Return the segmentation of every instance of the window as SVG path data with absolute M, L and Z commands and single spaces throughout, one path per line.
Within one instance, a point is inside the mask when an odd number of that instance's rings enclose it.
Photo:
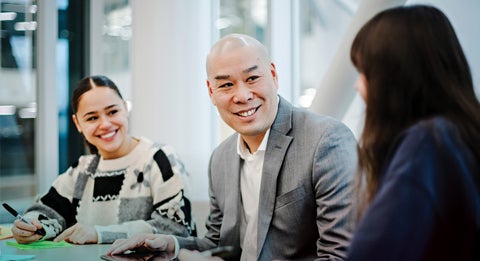
M 33 196 L 34 190 L 34 176 L 35 170 L 34 161 L 35 141 L 34 143 L 36 108 L 36 97 L 37 87 L 36 83 L 35 36 L 37 26 L 36 17 L 37 6 L 35 1 L 13 1 L 5 0 L 0 2 L 0 21 L 1 31 L 0 56 L 1 60 L 0 71 L 0 197 L 2 201 L 7 200 Z M 2 216 L 0 216 L 0 224 L 2 221 Z
M 331 63 L 344 34 L 346 31 L 352 18 L 356 11 L 359 0 L 332 0 L 328 1 L 320 0 L 301 0 L 299 8 L 299 65 L 300 91 L 298 100 L 294 103 L 303 107 L 309 107 L 315 94 L 326 71 Z

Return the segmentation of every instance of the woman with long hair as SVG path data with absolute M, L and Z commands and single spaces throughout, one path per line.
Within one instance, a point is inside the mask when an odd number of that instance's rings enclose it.
M 356 87 L 366 104 L 366 115 L 364 128 L 359 143 L 358 211 L 359 223 L 349 250 L 349 260 L 470 260 L 478 260 L 480 217 L 480 104 L 476 97 L 468 64 L 454 30 L 447 17 L 434 6 L 416 5 L 388 9 L 376 15 L 363 26 L 354 39 L 351 50 L 351 59 L 360 74 Z

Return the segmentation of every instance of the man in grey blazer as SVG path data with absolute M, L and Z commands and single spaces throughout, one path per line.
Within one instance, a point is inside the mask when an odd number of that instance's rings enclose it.
M 352 180 L 357 164 L 356 141 L 350 130 L 340 122 L 328 117 L 318 115 L 303 109 L 296 108 L 278 95 L 278 80 L 275 65 L 271 62 L 266 48 L 254 38 L 245 35 L 233 34 L 220 39 L 212 48 L 207 58 L 208 91 L 212 102 L 225 122 L 236 131 L 216 148 L 210 159 L 209 172 L 210 213 L 206 223 L 207 232 L 204 238 L 185 238 L 161 235 L 138 235 L 131 239 L 114 242 L 109 254 L 121 253 L 128 249 L 146 248 L 178 253 L 179 248 L 201 250 L 230 245 L 235 249 L 229 259 L 236 260 L 338 260 L 344 259 L 351 235 L 350 223 L 352 198 Z

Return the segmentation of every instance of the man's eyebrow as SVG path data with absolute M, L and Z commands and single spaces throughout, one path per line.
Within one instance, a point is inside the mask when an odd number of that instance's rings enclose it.
M 252 66 L 242 71 L 244 73 L 249 73 L 258 69 L 258 65 L 253 65 L 255 66 Z M 230 75 L 218 75 L 213 78 L 216 80 L 226 80 L 230 78 Z
M 217 80 L 225 80 L 230 78 L 230 76 L 228 75 L 217 75 L 219 76 L 215 76 L 214 79 Z
M 255 65 L 251 67 L 244 70 L 243 72 L 245 73 L 249 73 L 257 69 L 258 69 L 258 65 Z

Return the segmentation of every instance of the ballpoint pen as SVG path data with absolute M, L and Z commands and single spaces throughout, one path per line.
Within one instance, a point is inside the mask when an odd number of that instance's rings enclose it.
M 27 224 L 33 225 L 32 223 L 27 220 L 14 209 L 6 203 L 2 203 L 3 207 L 10 213 L 18 219 L 22 221 Z M 45 231 L 43 228 L 35 230 L 35 233 L 43 236 L 45 235 Z

